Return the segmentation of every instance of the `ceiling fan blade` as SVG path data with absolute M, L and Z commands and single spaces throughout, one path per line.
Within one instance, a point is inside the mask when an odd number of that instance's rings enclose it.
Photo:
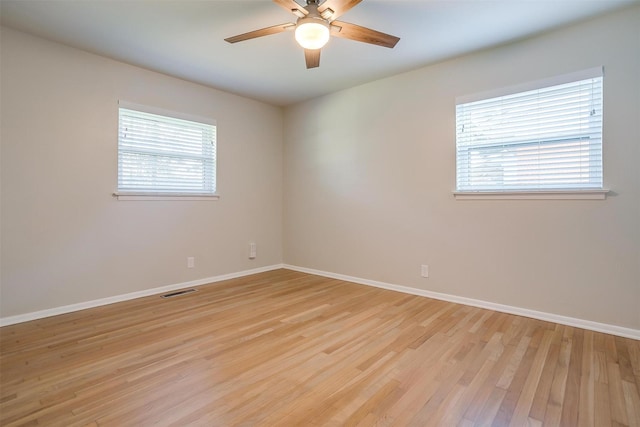
M 376 45 L 391 48 L 395 46 L 400 39 L 398 37 L 360 26 L 340 21 L 335 21 L 331 23 L 332 32 L 330 33 L 334 36 Z
M 343 14 L 361 2 L 363 0 L 327 0 L 318 7 L 318 12 L 326 19 L 332 21 L 336 19 Z
M 320 61 L 320 55 L 321 49 L 306 49 L 304 50 L 305 54 L 306 65 L 307 69 L 319 67 Z
M 261 29 L 230 37 L 224 40 L 230 43 L 234 43 L 251 39 L 265 36 L 275 34 L 289 30 L 295 29 L 295 24 L 291 23 L 282 24 Z
M 293 0 L 273 0 L 273 2 L 292 13 L 300 17 L 306 16 L 309 12 Z

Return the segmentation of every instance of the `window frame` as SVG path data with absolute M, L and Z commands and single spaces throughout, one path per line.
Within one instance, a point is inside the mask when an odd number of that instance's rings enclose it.
M 572 188 L 536 188 L 532 186 L 528 188 L 519 188 L 471 189 L 467 188 L 461 189 L 459 181 L 460 153 L 466 147 L 459 147 L 458 138 L 458 105 L 465 104 L 527 92 L 599 77 L 604 79 L 604 68 L 600 66 L 576 72 L 553 77 L 475 94 L 456 97 L 455 102 L 456 107 L 455 120 L 456 124 L 455 163 L 455 188 L 453 192 L 454 198 L 462 200 L 495 199 L 605 199 L 609 190 L 604 187 L 604 178 L 601 187 L 587 186 L 581 188 L 577 186 Z M 555 142 L 559 143 L 563 142 L 574 141 L 578 144 L 585 142 L 589 145 L 589 140 L 575 137 L 562 139 L 550 137 L 548 141 L 542 140 L 535 143 L 548 142 L 550 146 Z M 526 146 L 534 141 L 517 141 L 504 144 L 511 146 Z M 604 158 L 600 155 L 600 171 L 604 174 Z M 602 133 L 604 118 L 600 117 L 600 132 Z M 483 147 L 471 146 L 467 150 L 479 150 Z M 487 144 L 488 149 L 496 148 L 496 145 Z M 599 143 L 602 152 L 602 137 Z M 504 162 L 499 165 L 504 168 Z
M 206 200 L 219 200 L 217 173 L 218 169 L 217 164 L 218 157 L 217 152 L 217 122 L 213 119 L 139 104 L 119 100 L 117 114 L 118 114 L 117 137 L 117 164 L 116 191 L 112 194 L 117 200 L 140 201 L 154 201 L 177 200 L 183 201 Z M 214 132 L 212 153 L 213 157 L 213 170 L 209 173 L 213 175 L 213 192 L 169 191 L 128 190 L 120 188 L 120 169 L 121 165 L 120 160 L 120 111 L 122 109 L 156 115 L 172 119 L 177 119 L 212 126 Z M 186 154 L 185 158 L 190 156 Z

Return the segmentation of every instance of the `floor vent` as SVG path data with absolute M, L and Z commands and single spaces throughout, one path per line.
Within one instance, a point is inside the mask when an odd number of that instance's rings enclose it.
M 197 290 L 195 289 L 186 289 L 188 290 L 183 290 L 170 293 L 160 296 L 163 298 L 169 298 L 178 296 L 194 292 Z

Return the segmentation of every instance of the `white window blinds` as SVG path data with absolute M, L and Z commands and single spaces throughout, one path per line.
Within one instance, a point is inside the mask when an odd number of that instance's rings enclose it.
M 119 112 L 118 164 L 118 192 L 165 194 L 197 194 L 210 195 L 216 192 L 216 124 L 209 124 L 120 107 Z
M 602 68 L 587 70 L 589 77 L 574 81 L 542 87 L 501 96 L 469 101 L 458 100 L 456 108 L 456 128 L 457 190 L 472 192 L 601 189 L 603 185 L 602 154 Z

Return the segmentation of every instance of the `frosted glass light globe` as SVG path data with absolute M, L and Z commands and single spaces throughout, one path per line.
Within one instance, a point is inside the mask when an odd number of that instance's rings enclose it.
M 301 47 L 313 50 L 322 48 L 329 40 L 330 34 L 329 26 L 325 22 L 314 19 L 310 19 L 309 21 L 299 22 L 295 30 L 295 38 Z M 308 22 L 310 21 L 316 21 L 314 22 Z

